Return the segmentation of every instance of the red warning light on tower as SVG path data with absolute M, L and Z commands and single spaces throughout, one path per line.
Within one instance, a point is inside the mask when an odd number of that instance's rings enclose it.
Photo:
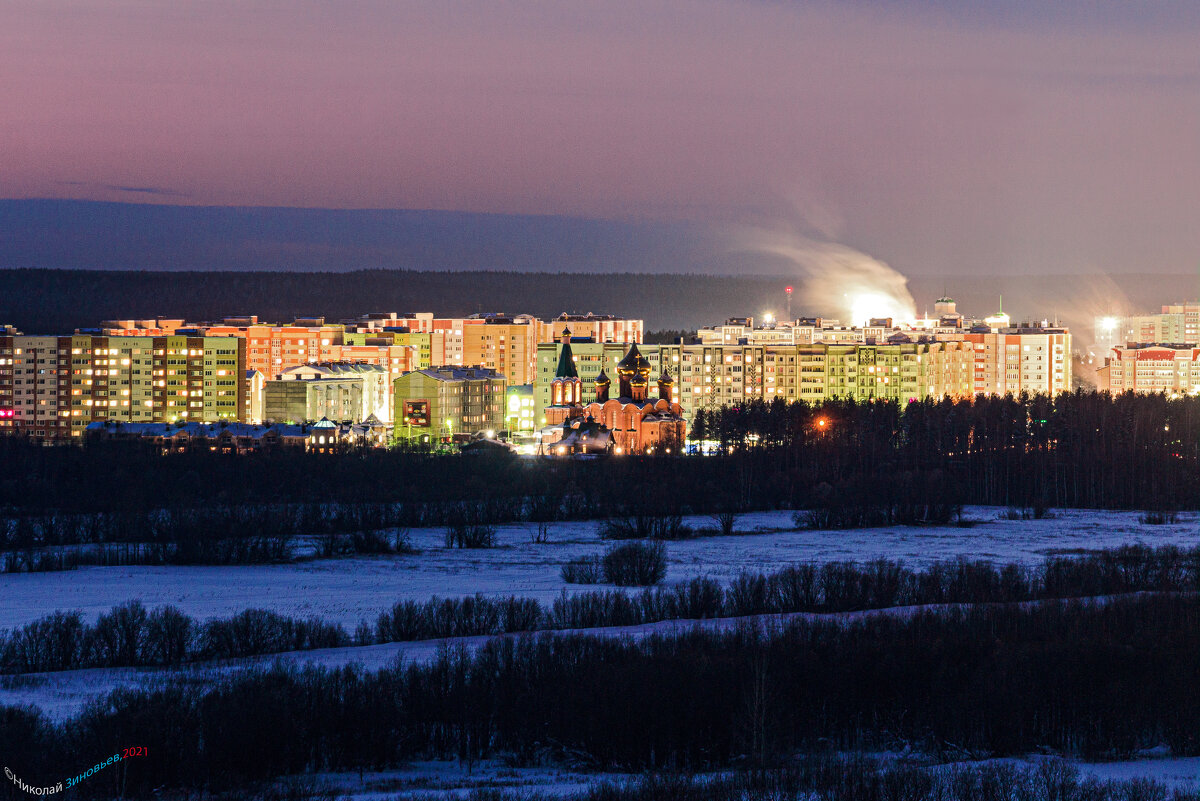
M 791 294 L 793 290 L 793 286 L 788 286 L 784 289 L 787 294 Z

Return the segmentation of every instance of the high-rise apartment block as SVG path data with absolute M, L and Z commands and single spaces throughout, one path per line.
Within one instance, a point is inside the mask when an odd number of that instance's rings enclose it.
M 245 343 L 237 338 L 196 336 L 179 333 L 173 336 L 111 336 L 84 334 L 69 336 L 0 336 L 0 426 L 43 440 L 62 440 L 78 437 L 90 422 L 111 420 L 128 422 L 235 421 L 243 419 L 246 410 Z
M 1117 346 L 1155 344 L 1200 345 L 1200 303 L 1162 304 L 1160 313 L 1135 315 L 1103 315 L 1095 318 L 1093 336 L 1096 354 L 1107 353 L 1108 349 Z

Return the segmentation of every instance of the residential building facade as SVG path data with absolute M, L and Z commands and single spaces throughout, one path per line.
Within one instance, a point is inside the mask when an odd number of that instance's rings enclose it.
M 430 442 L 449 439 L 456 435 L 503 430 L 505 419 L 507 381 L 503 376 L 490 369 L 445 366 L 414 371 L 395 379 L 393 393 L 394 403 L 395 439 L 412 440 Z
M 58 441 L 79 437 L 88 424 L 94 421 L 156 422 L 193 421 L 202 422 L 241 421 L 247 413 L 244 342 L 235 338 L 198 336 L 180 330 L 174 336 L 109 336 L 78 333 L 71 336 L 17 336 L 0 339 L 0 359 L 8 363 L 0 367 L 0 410 L 11 412 L 0 419 L 10 424 L 3 427 L 41 440 Z
M 1157 344 L 1117 346 L 1109 351 L 1107 364 L 1098 371 L 1099 389 L 1106 389 L 1115 394 L 1126 392 L 1147 393 L 1165 393 L 1169 395 L 1200 394 L 1200 347 L 1182 344 L 1170 345 Z
M 391 420 L 391 389 L 388 370 L 378 365 L 357 363 L 336 362 L 297 366 L 289 369 L 276 378 L 265 383 L 263 414 L 265 420 L 275 423 L 283 422 L 298 423 L 320 421 L 323 417 L 336 422 L 360 422 L 374 419 L 386 424 Z

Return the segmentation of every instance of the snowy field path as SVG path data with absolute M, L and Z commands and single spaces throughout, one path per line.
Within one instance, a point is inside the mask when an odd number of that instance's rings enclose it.
M 563 583 L 558 570 L 570 558 L 602 552 L 607 545 L 597 535 L 597 521 L 552 524 L 549 544 L 533 544 L 528 524 L 498 527 L 498 548 L 486 550 L 456 550 L 444 548 L 442 529 L 417 529 L 411 537 L 420 554 L 311 560 L 291 564 L 221 567 L 92 567 L 70 572 L 0 575 L 0 629 L 22 625 L 55 610 L 81 610 L 89 622 L 116 605 L 137 598 L 149 607 L 172 604 L 197 619 L 229 616 L 248 608 L 263 608 L 295 616 L 316 616 L 352 628 L 363 620 L 372 621 L 399 600 L 468 595 L 518 595 L 549 603 L 561 593 L 596 589 Z M 700 538 L 668 544 L 668 584 L 706 574 L 725 583 L 743 571 L 773 572 L 792 564 L 887 557 L 918 566 L 960 556 L 998 561 L 1037 562 L 1050 553 L 1100 549 L 1135 542 L 1189 546 L 1200 544 L 1200 527 L 1195 514 L 1182 515 L 1178 523 L 1156 526 L 1139 523 L 1137 512 L 1055 510 L 1052 520 L 1001 521 L 999 508 L 968 507 L 966 517 L 978 522 L 973 527 L 892 527 L 842 531 L 796 530 L 790 512 L 749 513 L 738 518 L 737 527 L 745 536 Z M 698 516 L 687 521 L 695 527 L 712 527 L 710 519 Z

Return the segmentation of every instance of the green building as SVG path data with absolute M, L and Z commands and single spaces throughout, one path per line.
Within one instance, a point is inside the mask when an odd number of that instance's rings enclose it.
M 504 429 L 507 404 L 505 377 L 487 368 L 440 367 L 418 370 L 403 374 L 394 380 L 394 435 L 397 440 L 412 439 L 430 442 L 449 438 L 457 434 L 471 434 Z

